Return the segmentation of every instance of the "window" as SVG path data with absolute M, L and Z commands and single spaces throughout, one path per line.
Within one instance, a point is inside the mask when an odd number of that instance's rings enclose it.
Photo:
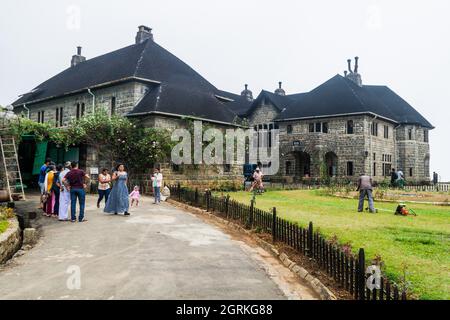
M 224 164 L 223 168 L 223 172 L 226 173 L 230 173 L 231 171 L 231 165 L 229 164 Z
M 354 125 L 353 120 L 349 120 L 348 122 L 347 120 L 347 134 L 354 134 Z
M 347 162 L 347 176 L 353 176 L 354 174 L 354 169 L 353 162 Z
M 322 130 L 321 131 L 322 127 L 322 123 L 319 122 L 315 124 L 315 132 L 321 132 Z
M 412 177 L 413 175 L 413 168 L 409 168 L 409 176 Z
M 287 125 L 287 133 L 290 134 L 293 132 L 293 128 L 292 125 Z
M 80 112 L 81 116 L 82 118 L 85 114 L 85 105 L 83 102 L 81 105 L 81 114 Z
M 56 108 L 55 117 L 56 123 L 56 127 L 59 127 L 63 126 L 63 109 L 61 106 L 60 108 Z
M 313 133 L 314 131 L 314 125 L 315 124 L 311 123 L 309 125 L 309 132 Z
M 114 115 L 116 110 L 116 97 L 112 97 L 111 100 L 111 115 Z
M 77 103 L 76 108 L 76 118 L 77 120 L 80 119 L 80 103 Z
M 424 142 L 428 143 L 429 141 L 429 131 L 426 129 L 424 129 Z
M 373 160 L 376 160 L 376 153 L 373 153 Z
M 384 138 L 388 139 L 389 137 L 389 126 L 385 125 L 384 128 Z
M 378 136 L 378 123 L 374 122 L 371 125 L 371 134 L 374 136 Z
M 171 165 L 172 169 L 172 172 L 175 173 L 182 173 L 182 166 L 177 164 L 172 163 Z
M 373 165 L 373 176 L 376 176 L 377 174 L 376 166 L 376 162 L 374 162 Z
M 328 123 L 326 122 L 325 121 L 322 125 L 322 132 L 324 133 L 328 133 Z
M 408 140 L 412 140 L 413 139 L 412 134 L 412 129 L 408 129 Z
M 39 111 L 38 114 L 38 123 L 43 123 L 45 122 L 44 111 Z
M 286 161 L 285 165 L 286 165 L 285 171 L 286 175 L 291 175 L 293 173 L 292 170 L 292 162 L 290 161 Z

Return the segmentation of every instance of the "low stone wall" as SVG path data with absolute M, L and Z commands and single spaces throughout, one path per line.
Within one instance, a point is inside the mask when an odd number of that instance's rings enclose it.
M 20 249 L 22 240 L 21 232 L 17 218 L 12 219 L 8 220 L 9 226 L 7 230 L 0 235 L 0 264 L 4 263 L 8 260 Z

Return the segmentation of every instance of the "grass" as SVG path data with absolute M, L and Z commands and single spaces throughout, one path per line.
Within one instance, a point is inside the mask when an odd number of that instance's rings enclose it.
M 0 219 L 0 234 L 3 233 L 7 229 L 9 225 L 8 221 L 1 221 Z
M 322 195 L 321 190 L 303 190 L 299 191 L 268 191 L 264 195 L 256 197 L 256 207 L 267 210 L 277 206 L 277 215 L 305 227 L 311 220 L 315 228 L 319 228 L 321 233 L 328 237 L 336 236 L 342 244 L 350 242 L 355 253 L 360 247 L 365 249 L 367 259 L 371 260 L 377 255 L 381 256 L 386 266 L 386 274 L 392 279 L 396 280 L 403 274 L 404 266 L 407 265 L 407 280 L 412 283 L 411 292 L 420 299 L 450 299 L 450 207 L 428 205 L 422 204 L 411 204 L 407 206 L 414 209 L 418 216 L 410 216 L 406 217 L 393 215 L 397 204 L 377 202 L 375 207 L 380 210 L 377 214 L 357 213 L 357 201 L 329 196 Z M 232 198 L 244 203 L 250 203 L 252 194 L 245 192 L 229 193 Z

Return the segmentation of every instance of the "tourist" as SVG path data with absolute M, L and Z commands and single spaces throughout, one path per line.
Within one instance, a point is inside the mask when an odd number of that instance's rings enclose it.
M 154 204 L 159 204 L 161 200 L 161 189 L 163 178 L 163 177 L 158 168 L 154 168 L 154 173 L 151 179 L 154 193 Z
M 437 173 L 435 172 L 433 172 L 433 184 L 436 185 L 437 185 L 439 181 L 439 177 Z
M 250 193 L 251 192 L 256 188 L 256 189 L 258 193 L 262 193 L 263 189 L 263 183 L 262 178 L 263 180 L 263 174 L 259 167 L 257 167 L 254 172 L 253 177 L 254 181 L 250 189 Z
M 391 173 L 391 187 L 395 188 L 396 187 L 396 183 L 398 176 L 396 171 L 393 167 Z
M 108 200 L 111 189 L 111 184 L 110 186 L 111 181 L 111 177 L 109 173 L 108 174 L 108 169 L 104 168 L 100 174 L 98 180 L 99 180 L 98 187 L 98 195 L 99 195 L 97 203 L 97 208 L 100 208 L 100 204 L 103 199 L 104 197 L 105 199 L 105 205 L 107 201 Z
M 136 207 L 139 206 L 140 195 L 139 186 L 135 186 L 133 191 L 132 191 L 130 195 L 131 199 L 131 207 L 133 207 L 133 204 L 136 203 Z
M 369 210 L 371 213 L 375 213 L 375 211 L 373 197 L 372 193 L 373 187 L 372 188 L 373 183 L 372 179 L 369 175 L 362 174 L 358 179 L 358 186 L 356 190 L 360 192 L 359 199 L 358 212 L 363 212 L 364 200 L 366 196 L 367 195 L 369 206 Z
M 60 196 L 59 201 L 59 206 L 58 217 L 59 221 L 68 221 L 68 212 L 70 200 L 70 191 L 63 182 L 64 177 L 65 177 L 70 170 L 71 166 L 71 161 L 67 161 L 64 166 L 64 170 L 59 174 Z
M 44 194 L 46 194 L 45 187 L 45 177 L 47 173 L 48 166 L 50 165 L 51 161 L 50 157 L 45 160 L 45 162 L 41 167 L 39 173 L 38 183 L 40 190 L 41 197 L 40 202 L 40 208 L 44 209 Z
M 45 211 L 44 215 L 50 218 L 53 214 L 53 210 L 55 202 L 55 196 L 53 190 L 54 177 L 56 172 L 56 168 L 55 166 L 50 164 L 47 168 L 47 172 L 44 181 L 45 195 L 44 211 Z
M 54 202 L 52 216 L 57 217 L 59 216 L 60 196 L 61 186 L 59 178 L 60 175 L 63 170 L 63 165 L 59 164 L 57 164 L 53 179 L 52 189 L 54 200 Z
M 127 184 L 128 175 L 123 164 L 119 164 L 116 169 L 112 176 L 111 180 L 115 182 L 112 188 L 104 209 L 104 212 L 108 213 L 112 213 L 116 215 L 119 213 L 124 213 L 125 216 L 129 216 L 129 195 L 128 191 Z
M 86 193 L 85 192 L 86 184 L 86 180 L 89 180 L 90 178 L 85 172 L 78 167 L 78 162 L 75 161 L 71 163 L 71 170 L 67 173 L 63 179 L 63 182 L 70 191 L 71 207 L 71 222 L 76 222 L 76 203 L 78 198 L 79 206 L 79 211 L 78 222 L 84 222 L 88 221 L 84 218 L 85 202 Z

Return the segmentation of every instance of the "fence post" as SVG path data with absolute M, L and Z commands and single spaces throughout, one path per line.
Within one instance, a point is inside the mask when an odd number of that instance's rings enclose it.
M 313 251 L 312 253 L 313 247 L 313 223 L 311 222 L 309 223 L 308 232 L 308 249 L 307 256 L 312 257 L 313 255 Z
M 199 204 L 199 197 L 198 188 L 195 189 L 194 201 L 196 206 L 200 205 Z
M 210 208 L 209 205 L 210 205 L 209 200 L 209 190 L 206 190 L 205 193 L 206 207 L 206 211 L 208 212 Z
M 276 224 L 277 218 L 276 207 L 273 207 L 272 220 L 272 233 L 273 243 L 277 242 L 276 241 L 277 236 L 276 233 Z
M 178 182 L 177 185 L 177 190 L 180 203 L 182 198 L 181 195 L 181 189 L 180 182 Z
M 225 199 L 225 214 L 227 219 L 228 219 L 229 205 L 230 196 L 229 193 Z
M 252 229 L 253 228 L 254 208 L 254 199 L 252 199 L 251 202 L 250 206 L 250 210 L 248 219 L 247 226 L 248 229 Z
M 357 276 L 359 296 L 359 300 L 365 300 L 365 286 L 366 288 L 365 281 L 365 253 L 363 248 L 360 248 L 358 258 L 358 276 Z

